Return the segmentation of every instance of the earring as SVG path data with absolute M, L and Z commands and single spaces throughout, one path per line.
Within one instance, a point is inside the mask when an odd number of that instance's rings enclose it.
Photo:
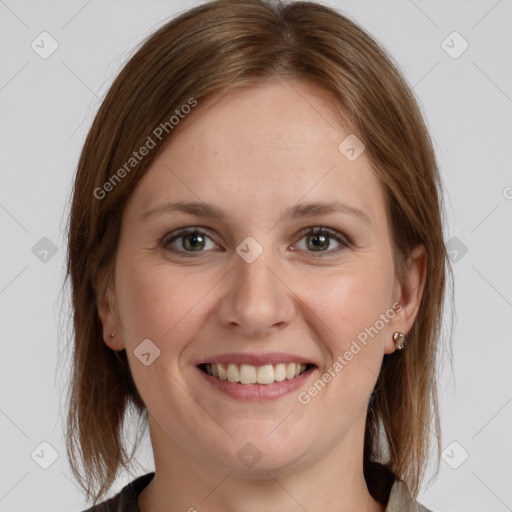
M 393 338 L 395 345 L 398 350 L 402 350 L 404 347 L 406 339 L 406 335 L 403 333 L 399 331 L 398 331 L 393 334 Z
M 113 331 L 110 335 L 111 338 L 115 338 L 114 337 L 116 333 L 114 332 Z

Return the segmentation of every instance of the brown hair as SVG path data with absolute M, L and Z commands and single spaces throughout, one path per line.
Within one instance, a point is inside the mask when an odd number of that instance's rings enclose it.
M 112 276 L 124 207 L 137 184 L 172 133 L 169 129 L 155 148 L 98 199 L 98 192 L 157 128 L 192 98 L 197 102 L 233 87 L 249 86 L 258 80 L 287 79 L 305 80 L 327 90 L 362 139 L 386 195 L 396 273 L 403 282 L 408 254 L 417 243 L 425 245 L 427 256 L 426 282 L 421 304 L 405 350 L 386 356 L 368 408 L 364 455 L 364 470 L 370 492 L 381 500 L 385 499 L 372 461 L 377 461 L 406 483 L 411 493 L 416 497 L 428 456 L 431 424 L 437 439 L 437 474 L 440 448 L 437 391 L 437 363 L 446 274 L 450 269 L 443 238 L 441 184 L 432 144 L 415 98 L 390 56 L 368 33 L 339 12 L 316 3 L 299 1 L 288 4 L 266 0 L 217 0 L 196 7 L 177 16 L 152 34 L 129 60 L 111 86 L 90 128 L 78 163 L 68 228 L 67 276 L 71 282 L 74 331 L 74 347 L 68 401 L 66 446 L 73 473 L 94 504 L 104 497 L 116 479 L 119 468 L 126 468 L 133 457 L 125 451 L 122 431 L 130 405 L 144 424 L 148 413 L 132 379 L 125 351 L 115 352 L 105 344 L 96 301 L 98 291 L 95 284 L 101 270 Z

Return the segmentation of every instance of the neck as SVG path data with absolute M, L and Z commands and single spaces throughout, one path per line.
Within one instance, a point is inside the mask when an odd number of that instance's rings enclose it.
M 262 510 L 273 512 L 290 512 L 298 510 L 332 510 L 338 512 L 384 512 L 385 507 L 370 495 L 364 478 L 362 462 L 362 438 L 355 444 L 353 438 L 341 442 L 321 457 L 307 464 L 303 463 L 293 469 L 262 469 L 248 477 L 227 468 L 212 468 L 172 442 L 150 417 L 150 428 L 153 448 L 165 446 L 165 450 L 155 449 L 155 476 L 139 496 L 138 503 L 141 512 L 166 512 L 174 510 L 196 511 L 206 509 L 210 512 L 235 512 L 240 510 L 242 502 L 244 512 L 256 512 Z

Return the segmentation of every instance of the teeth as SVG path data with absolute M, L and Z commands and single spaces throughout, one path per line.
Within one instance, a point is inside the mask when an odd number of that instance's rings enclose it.
M 306 371 L 307 365 L 299 363 L 281 363 L 274 365 L 269 364 L 257 367 L 245 364 L 238 365 L 231 363 L 226 365 L 214 363 L 215 364 L 206 364 L 206 372 L 210 375 L 231 382 L 237 382 L 243 384 L 270 384 L 286 380 L 290 380 L 300 375 Z
M 296 364 L 294 363 L 288 363 L 286 373 L 287 379 L 291 379 L 295 377 L 296 373 Z
M 274 382 L 274 370 L 273 366 L 269 364 L 269 365 L 260 366 L 257 371 L 257 382 L 260 384 L 270 384 Z
M 275 365 L 274 372 L 274 380 L 278 382 L 283 381 L 286 379 L 286 373 L 287 375 L 286 369 L 286 365 L 282 363 Z
M 243 384 L 251 384 L 256 383 L 257 379 L 257 375 L 256 368 L 253 366 L 242 364 L 240 368 L 240 382 Z M 211 366 L 217 366 L 216 364 Z
M 227 380 L 230 382 L 238 382 L 240 381 L 239 374 L 239 370 L 237 365 L 230 363 L 229 365 L 228 363 L 227 374 Z
M 218 365 L 216 364 L 214 365 L 206 365 L 208 369 L 209 366 L 211 367 L 215 366 L 217 367 L 218 377 L 221 380 L 227 380 L 227 375 L 226 371 L 222 365 Z

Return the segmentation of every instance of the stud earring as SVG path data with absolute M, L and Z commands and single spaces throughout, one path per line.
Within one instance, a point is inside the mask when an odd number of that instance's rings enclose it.
M 115 338 L 114 337 L 116 333 L 114 332 L 113 331 L 110 335 L 111 338 Z
M 395 345 L 398 350 L 402 350 L 404 348 L 406 339 L 406 335 L 403 333 L 399 331 L 398 331 L 393 334 L 393 338 Z

